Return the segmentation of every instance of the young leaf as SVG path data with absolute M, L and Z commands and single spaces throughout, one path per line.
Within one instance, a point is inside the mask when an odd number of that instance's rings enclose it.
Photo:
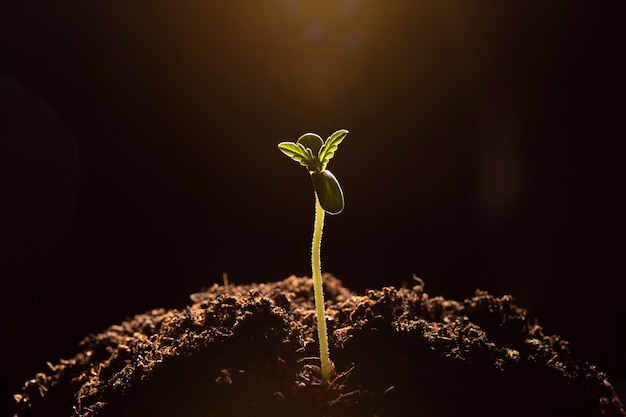
M 343 209 L 345 204 L 343 194 L 340 186 L 336 178 L 331 172 L 326 170 L 327 163 L 334 155 L 339 145 L 344 139 L 348 132 L 347 130 L 341 129 L 332 134 L 324 143 L 322 139 L 319 135 L 312 133 L 306 133 L 299 138 L 296 143 L 290 142 L 281 142 L 278 146 L 282 152 L 307 168 L 311 176 L 315 192 L 321 207 L 324 211 L 330 214 L 339 214 Z
M 320 171 L 324 171 L 329 161 L 333 156 L 339 145 L 344 139 L 348 133 L 348 131 L 344 129 L 341 129 L 332 134 L 326 141 L 326 142 L 319 151 Z
M 344 209 L 344 197 L 340 186 L 334 175 L 329 170 L 325 170 L 321 172 L 315 172 L 311 174 L 313 185 L 321 206 L 324 210 L 330 214 L 338 214 Z
M 290 142 L 280 142 L 278 148 L 285 154 L 309 169 L 313 162 L 313 157 L 310 151 L 306 149 L 303 145 Z

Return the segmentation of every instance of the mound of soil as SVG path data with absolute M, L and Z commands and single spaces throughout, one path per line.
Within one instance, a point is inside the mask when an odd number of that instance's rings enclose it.
M 15 397 L 18 417 L 99 417 L 148 416 L 154 417 L 243 416 L 390 416 L 568 416 L 626 416 L 620 402 L 603 372 L 571 355 L 567 342 L 559 337 L 544 334 L 541 326 L 509 296 L 497 297 L 478 291 L 475 296 L 462 302 L 427 296 L 421 281 L 411 289 L 387 287 L 358 295 L 343 287 L 340 281 L 329 275 L 324 276 L 331 358 L 336 372 L 329 384 L 321 380 L 311 279 L 292 277 L 282 281 L 262 284 L 214 286 L 206 291 L 191 295 L 192 305 L 180 310 L 154 309 L 84 339 L 76 356 L 50 365 L 50 372 L 35 375 Z

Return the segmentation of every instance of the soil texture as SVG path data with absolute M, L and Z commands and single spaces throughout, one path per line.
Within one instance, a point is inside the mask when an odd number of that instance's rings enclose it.
M 243 285 L 216 285 L 203 292 L 192 294 L 190 305 L 179 310 L 156 309 L 111 326 L 99 334 L 87 335 L 74 357 L 49 364 L 49 372 L 35 375 L 16 396 L 16 417 L 131 417 L 289 416 L 320 417 L 476 416 L 625 417 L 624 410 L 605 374 L 572 354 L 567 341 L 555 335 L 546 335 L 538 322 L 509 295 L 498 297 L 479 290 L 470 298 L 460 302 L 427 295 L 419 278 L 412 288 L 387 287 L 357 295 L 341 285 L 340 281 L 328 274 L 324 276 L 327 319 L 334 372 L 331 382 L 321 381 L 314 305 L 311 279 L 292 276 L 280 282 Z

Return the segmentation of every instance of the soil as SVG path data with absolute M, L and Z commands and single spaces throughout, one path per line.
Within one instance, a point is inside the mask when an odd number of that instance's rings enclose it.
M 179 310 L 154 309 L 84 338 L 75 357 L 49 365 L 50 370 L 26 382 L 21 392 L 15 395 L 17 417 L 169 416 L 185 417 L 228 416 L 460 416 L 626 416 L 622 406 L 605 374 L 571 354 L 568 342 L 557 336 L 544 334 L 542 327 L 508 295 L 497 297 L 481 291 L 463 302 L 428 296 L 420 279 L 412 289 L 387 287 L 358 295 L 343 287 L 340 281 L 327 274 L 324 279 L 331 356 L 335 372 L 330 383 L 321 381 L 311 279 L 292 277 L 282 281 L 262 284 L 213 286 L 209 290 L 191 295 L 191 305 Z

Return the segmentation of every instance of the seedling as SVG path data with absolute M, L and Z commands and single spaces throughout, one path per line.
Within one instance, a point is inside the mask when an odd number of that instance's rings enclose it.
M 322 377 L 326 382 L 330 380 L 331 371 L 329 355 L 322 282 L 321 275 L 321 258 L 320 254 L 324 217 L 325 212 L 335 215 L 341 212 L 344 207 L 344 197 L 339 183 L 334 175 L 326 168 L 329 161 L 334 155 L 339 145 L 344 139 L 349 131 L 343 129 L 335 132 L 324 142 L 319 135 L 312 133 L 306 133 L 299 138 L 296 143 L 290 142 L 282 142 L 277 146 L 282 152 L 305 167 L 309 172 L 313 183 L 315 198 L 315 217 L 311 256 L 311 262 L 314 287 L 314 293 L 317 319 Z

